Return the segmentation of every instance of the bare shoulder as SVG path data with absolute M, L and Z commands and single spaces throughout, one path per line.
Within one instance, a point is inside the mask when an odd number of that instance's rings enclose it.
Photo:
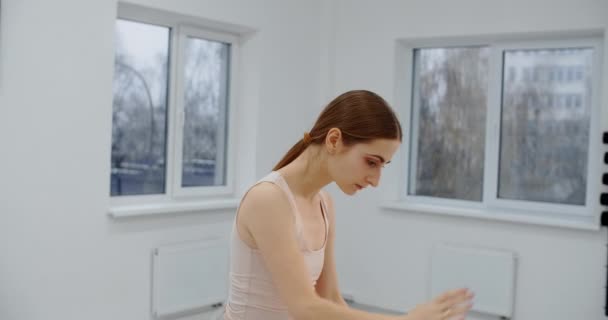
M 289 214 L 281 214 L 291 210 L 291 206 L 284 191 L 278 186 L 269 182 L 263 182 L 251 188 L 242 201 L 239 211 L 239 220 L 248 226 L 257 221 L 276 221 L 281 222 L 282 220 L 291 221 L 293 215 Z
M 268 203 L 268 201 L 274 201 L 287 200 L 285 194 L 278 185 L 270 182 L 261 182 L 250 189 L 247 194 L 243 200 L 243 204 L 256 205 L 263 205 Z

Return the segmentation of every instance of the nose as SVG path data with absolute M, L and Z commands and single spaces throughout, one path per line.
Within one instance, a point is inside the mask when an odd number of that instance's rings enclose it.
M 367 180 L 368 184 L 372 185 L 373 187 L 377 187 L 379 183 L 380 179 L 380 174 L 378 171 L 378 173 L 367 177 Z

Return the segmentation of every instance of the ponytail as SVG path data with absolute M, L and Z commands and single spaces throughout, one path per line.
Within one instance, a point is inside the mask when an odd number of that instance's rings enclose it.
M 306 148 L 311 144 L 312 138 L 308 132 L 306 132 L 303 138 L 293 146 L 275 166 L 272 171 L 275 171 L 282 168 L 290 163 L 303 153 Z

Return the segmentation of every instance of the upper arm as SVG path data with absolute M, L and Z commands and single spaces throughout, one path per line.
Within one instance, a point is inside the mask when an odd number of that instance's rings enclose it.
M 342 297 L 339 289 L 335 258 L 335 211 L 332 198 L 328 193 L 323 192 L 324 197 L 327 208 L 326 214 L 329 222 L 329 228 L 328 241 L 325 250 L 325 254 L 324 265 L 316 286 L 316 290 L 319 295 L 324 298 L 341 304 L 346 304 Z
M 308 270 L 296 236 L 296 232 L 292 208 L 285 194 L 277 186 L 265 183 L 252 188 L 243 202 L 239 211 L 239 220 L 249 232 L 262 256 L 280 296 L 287 306 L 291 314 L 297 318 L 299 313 L 306 312 L 307 307 L 317 296 L 313 288 Z

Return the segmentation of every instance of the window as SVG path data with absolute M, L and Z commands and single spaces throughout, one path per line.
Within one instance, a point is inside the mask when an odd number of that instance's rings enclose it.
M 186 40 L 184 54 L 184 82 L 182 94 L 184 108 L 182 138 L 182 154 L 181 187 L 216 186 L 225 185 L 226 122 L 228 87 L 228 81 L 230 44 L 188 36 Z
M 112 156 L 111 196 L 124 195 L 161 194 L 165 192 L 166 176 L 166 135 L 168 88 L 169 44 L 170 28 L 119 19 L 116 23 L 116 40 L 113 94 Z
M 237 48 L 235 36 L 229 33 L 220 33 L 180 22 L 179 16 L 157 11 L 132 9 L 128 5 L 122 6 L 115 28 L 115 59 L 113 87 L 112 140 L 110 194 L 113 198 L 154 197 L 158 199 L 173 199 L 186 196 L 212 196 L 229 194 L 233 191 L 232 174 L 231 132 L 232 114 L 231 94 L 235 66 L 233 57 Z
M 482 45 L 408 46 L 412 53 L 412 83 L 409 138 L 407 152 L 407 184 L 402 196 L 410 203 L 444 205 L 482 209 L 485 214 L 504 212 L 559 218 L 578 216 L 588 221 L 596 215 L 595 209 L 599 192 L 592 175 L 599 169 L 596 152 L 591 146 L 599 144 L 599 108 L 598 100 L 601 41 L 597 39 L 576 39 L 575 40 L 532 42 L 491 42 Z
M 584 205 L 586 200 L 588 151 L 590 144 L 589 136 L 591 113 L 591 106 L 587 105 L 582 109 L 572 109 L 574 102 L 574 91 L 587 97 L 591 95 L 591 86 L 585 84 L 591 81 L 592 75 L 590 71 L 584 73 L 583 78 L 577 82 L 571 77 L 573 68 L 568 66 L 568 84 L 554 84 L 547 82 L 524 84 L 504 80 L 502 84 L 501 123 L 499 168 L 498 198 L 563 204 Z M 515 50 L 504 50 L 503 62 L 505 67 L 549 63 L 557 65 L 580 63 L 586 65 L 586 70 L 592 70 L 593 48 L 583 47 L 560 54 L 561 48 L 547 50 L 549 54 L 540 54 L 541 50 L 532 50 L 532 54 L 523 59 L 514 54 Z M 538 103 L 540 97 L 547 94 L 560 94 L 560 103 L 557 107 L 547 108 Z M 563 129 L 570 125 L 578 129 L 574 135 L 567 134 Z
M 477 48 L 419 49 L 414 52 L 415 64 L 414 120 L 417 125 L 413 130 L 411 169 L 409 182 L 411 194 L 478 201 L 482 200 L 482 191 L 485 147 L 484 145 L 488 74 L 488 59 L 489 51 L 487 47 Z

